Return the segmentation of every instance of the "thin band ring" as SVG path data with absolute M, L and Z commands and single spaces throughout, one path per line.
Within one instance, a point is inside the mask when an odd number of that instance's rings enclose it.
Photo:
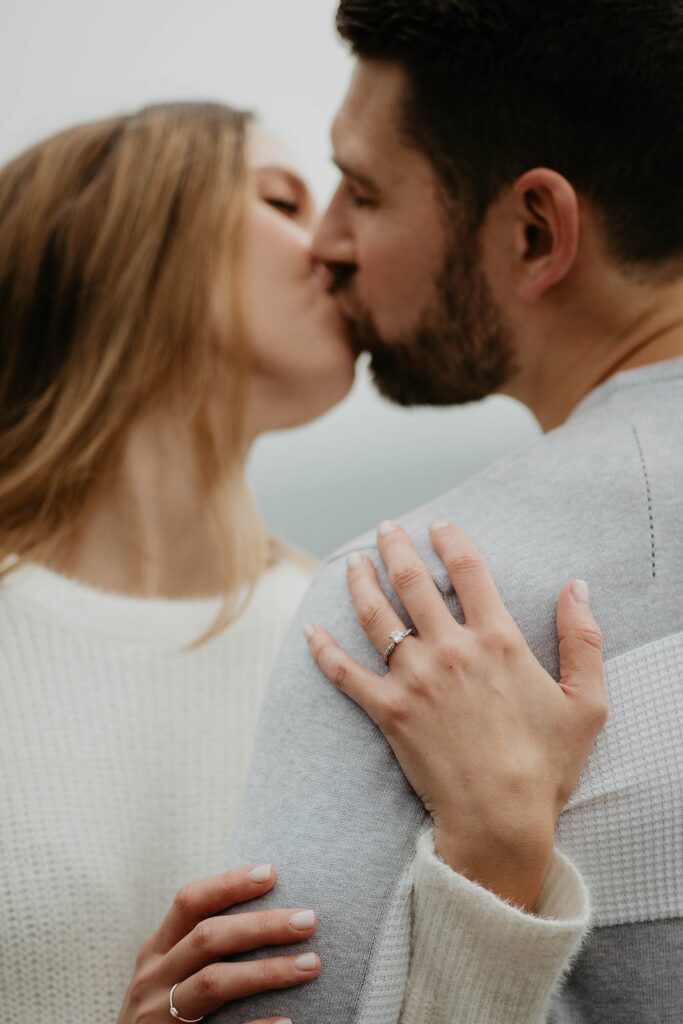
M 383 655 L 385 665 L 389 666 L 389 660 L 396 647 L 408 637 L 417 635 L 417 631 L 414 627 L 410 627 L 405 630 L 395 630 L 389 635 L 390 643 Z
M 171 1016 L 184 1024 L 197 1024 L 204 1019 L 204 1016 L 191 1020 L 182 1018 L 174 1005 L 173 1000 L 174 993 L 179 983 L 176 983 L 171 989 L 169 997 L 169 1007 Z

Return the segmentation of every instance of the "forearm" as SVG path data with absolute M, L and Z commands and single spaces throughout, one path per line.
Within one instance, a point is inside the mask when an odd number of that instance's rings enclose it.
M 587 893 L 576 869 L 555 850 L 534 914 L 525 913 L 446 866 L 434 853 L 433 832 L 427 831 L 419 839 L 414 867 L 412 952 L 409 976 L 400 1024 L 540 1024 L 546 1020 L 552 994 L 576 953 L 588 929 L 589 911 Z

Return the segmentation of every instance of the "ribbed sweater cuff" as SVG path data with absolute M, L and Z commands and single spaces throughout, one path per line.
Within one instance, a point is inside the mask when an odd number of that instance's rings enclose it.
M 545 1021 L 551 995 L 578 950 L 589 924 L 589 899 L 580 875 L 567 858 L 555 850 L 535 915 L 526 914 L 451 869 L 435 855 L 432 829 L 419 836 L 414 867 L 414 890 L 413 954 L 401 1024 L 540 1024 Z

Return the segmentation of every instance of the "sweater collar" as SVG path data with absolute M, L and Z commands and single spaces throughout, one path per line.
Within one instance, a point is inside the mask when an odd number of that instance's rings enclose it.
M 30 563 L 10 572 L 2 582 L 0 591 L 48 615 L 53 621 L 66 628 L 93 632 L 133 644 L 178 651 L 200 637 L 213 623 L 221 608 L 222 596 L 190 599 L 145 598 L 97 589 L 35 563 Z M 253 626 L 252 617 L 262 611 L 272 588 L 282 576 L 286 579 L 290 563 L 285 560 L 267 571 L 258 583 L 245 613 L 232 624 L 231 631 L 238 633 Z
M 609 378 L 586 395 L 572 411 L 566 422 L 570 421 L 579 416 L 605 403 L 613 394 L 632 388 L 647 386 L 656 383 L 679 379 L 683 379 L 683 356 L 627 370 L 622 371 Z

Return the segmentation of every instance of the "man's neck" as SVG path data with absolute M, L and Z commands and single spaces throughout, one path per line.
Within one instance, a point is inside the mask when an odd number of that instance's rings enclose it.
M 584 322 L 561 340 L 555 338 L 552 348 L 544 344 L 536 369 L 509 392 L 523 401 L 534 414 L 545 432 L 561 425 L 580 402 L 592 391 L 617 373 L 677 358 L 683 357 L 683 289 L 679 283 L 667 296 L 662 289 L 662 303 L 651 303 L 639 314 L 630 316 L 628 324 L 619 324 L 610 330 L 603 323 L 591 331 Z

